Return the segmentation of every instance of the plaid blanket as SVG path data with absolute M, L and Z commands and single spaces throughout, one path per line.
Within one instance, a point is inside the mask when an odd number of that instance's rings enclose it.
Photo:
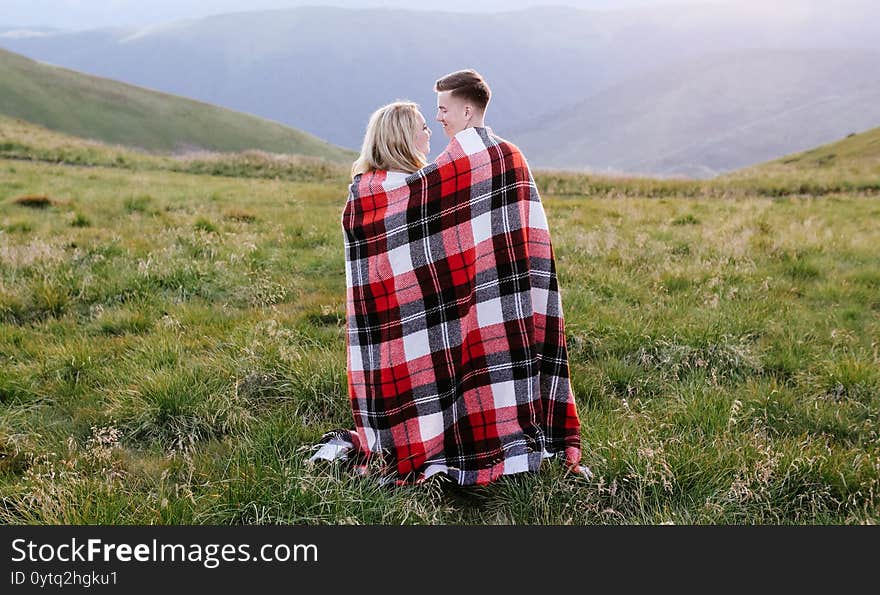
M 562 459 L 568 469 L 590 478 L 590 470 L 581 465 L 580 424 L 570 383 L 561 299 L 545 212 L 528 165 L 516 146 L 495 136 L 489 128 L 470 128 L 459 132 L 435 162 L 412 174 L 378 171 L 355 177 L 342 218 L 346 250 L 348 388 L 356 429 L 326 432 L 311 459 L 347 459 L 363 474 L 377 453 L 382 483 L 415 484 L 441 471 L 460 484 L 486 484 L 505 474 L 537 470 L 544 458 Z

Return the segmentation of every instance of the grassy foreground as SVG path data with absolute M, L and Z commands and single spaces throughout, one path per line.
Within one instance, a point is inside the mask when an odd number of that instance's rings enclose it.
M 69 158 L 57 159 L 58 143 L 35 133 L 5 138 L 5 158 L 0 159 L 0 522 L 18 524 L 397 523 L 874 523 L 880 520 L 880 225 L 880 200 L 868 181 L 847 194 L 836 190 L 849 179 L 823 174 L 809 193 L 796 176 L 777 179 L 761 172 L 711 182 L 608 180 L 548 173 L 539 176 L 557 254 L 575 391 L 581 415 L 585 461 L 597 475 L 592 483 L 564 476 L 558 463 L 481 488 L 458 488 L 436 478 L 424 486 L 388 489 L 328 466 L 304 467 L 309 447 L 327 428 L 352 425 L 345 384 L 343 259 L 339 221 L 346 188 L 344 171 L 290 161 L 267 166 L 232 157 L 215 160 L 213 169 L 78 143 L 64 148 Z

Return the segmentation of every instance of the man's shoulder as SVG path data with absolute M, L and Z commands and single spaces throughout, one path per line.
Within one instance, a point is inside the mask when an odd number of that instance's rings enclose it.
M 504 138 L 497 135 L 490 131 L 489 136 L 495 146 L 499 148 L 504 155 L 514 158 L 513 162 L 519 164 L 518 166 L 530 171 L 530 167 L 528 161 L 518 145 Z
M 522 152 L 519 147 L 515 143 L 496 134 L 490 130 L 488 136 L 494 144 L 500 147 L 507 152 L 522 155 Z
M 467 129 L 458 133 L 447 148 L 435 161 L 439 166 L 449 161 L 454 161 L 460 158 L 486 152 L 493 149 L 500 150 L 503 154 L 520 158 L 525 164 L 525 158 L 518 145 L 498 135 L 489 127 Z

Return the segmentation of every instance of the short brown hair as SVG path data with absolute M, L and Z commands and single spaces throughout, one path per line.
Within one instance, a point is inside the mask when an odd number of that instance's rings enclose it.
M 473 102 L 480 110 L 485 111 L 491 97 L 491 90 L 481 75 L 473 69 L 467 69 L 450 73 L 437 80 L 434 88 L 436 92 L 451 91 L 452 96 L 462 98 Z

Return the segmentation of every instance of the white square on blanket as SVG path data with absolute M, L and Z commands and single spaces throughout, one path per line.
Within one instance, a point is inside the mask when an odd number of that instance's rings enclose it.
M 477 303 L 477 315 L 478 325 L 483 328 L 500 323 L 504 321 L 502 306 L 500 298 L 493 299 Z
M 419 331 L 403 336 L 404 350 L 405 356 L 407 361 L 412 361 L 430 353 L 431 351 L 429 341 L 429 336 L 427 330 L 418 330 Z
M 404 185 L 407 177 L 411 174 L 400 172 L 388 171 L 385 179 L 382 184 L 383 188 L 386 192 L 389 192 Z
M 533 312 L 545 315 L 548 313 L 549 293 L 547 289 L 539 288 L 533 286 L 531 289 Z
M 352 371 L 362 371 L 364 370 L 362 358 L 361 347 L 359 344 L 350 343 L 348 349 L 349 349 L 350 363 L 350 367 Z
M 491 384 L 495 409 L 499 409 L 503 408 L 516 406 L 515 381 L 506 381 Z
M 504 468 L 504 474 L 509 474 L 529 471 L 528 462 L 528 454 L 521 454 L 509 457 L 505 459 Z
M 474 128 L 468 128 L 455 135 L 456 138 L 459 142 L 465 154 L 469 156 L 486 150 L 486 146 L 482 139 Z
M 418 416 L 420 436 L 423 442 L 436 437 L 442 434 L 444 429 L 444 422 L 442 412 L 439 412 L 431 414 Z
M 410 248 L 409 244 L 404 244 L 404 245 L 389 251 L 388 255 L 391 267 L 394 274 L 396 276 L 413 270 L 413 265 L 410 253 Z
M 541 202 L 532 200 L 534 201 L 529 201 L 529 227 L 539 229 L 548 230 L 548 223 L 546 217 L 545 211 Z
M 370 450 L 374 450 L 378 445 L 378 436 L 376 432 L 369 425 L 369 421 L 366 416 L 362 416 L 363 431 L 366 437 L 367 446 Z
M 474 241 L 474 246 L 492 237 L 491 215 L 491 211 L 488 212 L 473 218 L 471 220 L 472 229 Z

